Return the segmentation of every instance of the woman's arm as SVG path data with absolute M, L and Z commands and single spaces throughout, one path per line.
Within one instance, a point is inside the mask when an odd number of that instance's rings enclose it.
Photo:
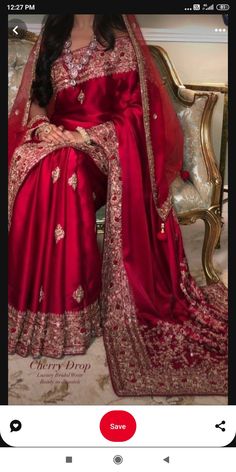
M 32 102 L 30 107 L 29 116 L 29 120 L 28 125 L 32 130 L 31 136 L 33 140 L 39 141 L 43 141 L 51 143 L 60 143 L 65 142 L 65 137 L 63 134 L 63 127 L 58 127 L 55 125 L 50 124 L 46 109 L 39 106 L 36 102 Z
M 35 102 L 31 102 L 31 104 L 29 114 L 29 121 L 33 120 L 36 116 L 47 117 L 47 113 L 45 108 L 41 107 Z

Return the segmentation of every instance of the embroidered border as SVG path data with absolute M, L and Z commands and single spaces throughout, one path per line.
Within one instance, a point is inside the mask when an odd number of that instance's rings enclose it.
M 137 59 L 138 66 L 140 79 L 140 84 L 142 101 L 143 113 L 143 118 L 146 141 L 147 150 L 150 173 L 151 186 L 154 202 L 156 209 L 158 205 L 157 200 L 158 199 L 157 188 L 155 178 L 154 162 L 154 158 L 151 140 L 150 127 L 149 116 L 150 114 L 149 103 L 147 86 L 145 70 L 145 63 L 142 55 L 140 50 L 138 42 L 126 16 L 127 15 L 123 15 L 124 20 L 132 42 L 133 46 Z
M 53 313 L 34 312 L 30 311 L 24 312 L 17 310 L 13 307 L 9 305 L 9 342 L 8 344 L 9 354 L 17 353 L 22 356 L 32 355 L 33 357 L 46 356 L 55 358 L 59 358 L 66 355 L 84 354 L 89 346 L 93 337 L 101 336 L 102 332 L 100 324 L 100 307 L 99 302 L 97 299 L 95 302 L 79 311 L 67 311 L 63 314 Z

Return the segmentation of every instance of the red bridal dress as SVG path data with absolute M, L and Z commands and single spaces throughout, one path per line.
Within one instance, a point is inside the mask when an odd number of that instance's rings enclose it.
M 122 396 L 227 394 L 227 314 L 226 289 L 222 283 L 199 288 L 190 274 L 183 247 L 181 232 L 171 199 L 171 183 L 181 171 L 183 160 L 183 135 L 178 119 L 134 17 L 123 15 L 128 33 L 117 37 L 114 49 L 106 51 L 99 43 L 90 60 L 75 81 L 71 80 L 62 55 L 53 64 L 51 72 L 54 94 L 48 109 L 49 122 L 73 131 L 78 126 L 85 128 L 91 139 L 91 144 L 47 144 L 36 140 L 34 131 L 44 118 L 37 116 L 29 122 L 30 90 L 42 35 L 33 49 L 25 69 L 21 85 L 9 121 L 9 353 L 37 357 L 42 355 L 55 358 L 85 353 L 94 337 L 103 335 L 112 383 L 116 394 Z M 96 211 L 106 204 L 103 252 L 99 251 L 96 234 Z M 86 50 L 82 48 L 73 52 L 73 61 L 79 63 Z

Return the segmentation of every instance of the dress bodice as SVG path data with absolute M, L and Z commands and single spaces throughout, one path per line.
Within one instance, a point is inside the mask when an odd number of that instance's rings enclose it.
M 84 67 L 76 81 L 77 85 L 90 79 L 107 76 L 114 74 L 127 72 L 137 69 L 137 61 L 133 47 L 129 37 L 123 35 L 117 37 L 114 49 L 106 51 L 104 47 L 99 42 L 96 49 L 92 53 L 91 57 L 87 65 Z M 54 94 L 61 90 L 72 85 L 73 87 L 73 83 L 69 77 L 67 68 L 63 60 L 63 53 L 53 64 L 51 72 Z M 82 47 L 72 52 L 73 62 L 79 64 L 84 55 L 87 47 Z
M 129 37 L 123 35 L 116 38 L 115 49 L 106 51 L 104 47 L 98 43 L 97 48 L 93 50 L 89 61 L 79 73 L 79 74 L 74 82 L 69 76 L 67 66 L 64 61 L 63 54 L 54 62 L 51 72 L 54 94 L 54 113 L 52 118 L 52 122 L 73 128 L 76 120 L 84 125 L 89 126 L 111 119 L 111 114 L 119 113 L 127 107 L 131 100 L 136 102 L 140 101 L 138 65 L 134 49 L 131 41 Z M 73 62 L 80 64 L 88 47 L 83 47 L 72 52 Z

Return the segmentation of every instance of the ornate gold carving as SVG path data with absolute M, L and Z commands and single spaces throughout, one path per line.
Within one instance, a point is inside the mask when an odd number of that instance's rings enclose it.
M 60 224 L 58 224 L 55 230 L 54 235 L 55 233 L 55 238 L 57 244 L 61 239 L 63 239 L 65 235 L 65 232 Z
M 54 184 L 59 178 L 60 176 L 60 168 L 57 166 L 52 172 L 52 178 Z
M 72 190 L 76 190 L 78 181 L 77 176 L 74 172 L 71 177 L 68 180 L 68 184 L 74 189 Z
M 214 207 L 212 207 L 207 210 L 197 210 L 179 215 L 179 222 L 186 225 L 194 223 L 198 219 L 202 219 L 205 224 L 205 233 L 202 251 L 202 263 L 207 283 L 210 284 L 219 282 L 220 279 L 213 265 L 213 256 L 214 250 L 218 241 L 221 229 L 221 218 L 220 216 L 219 205 Z
M 80 303 L 84 296 L 84 291 L 82 287 L 83 286 L 79 286 L 73 293 L 73 298 L 78 302 L 76 303 Z

